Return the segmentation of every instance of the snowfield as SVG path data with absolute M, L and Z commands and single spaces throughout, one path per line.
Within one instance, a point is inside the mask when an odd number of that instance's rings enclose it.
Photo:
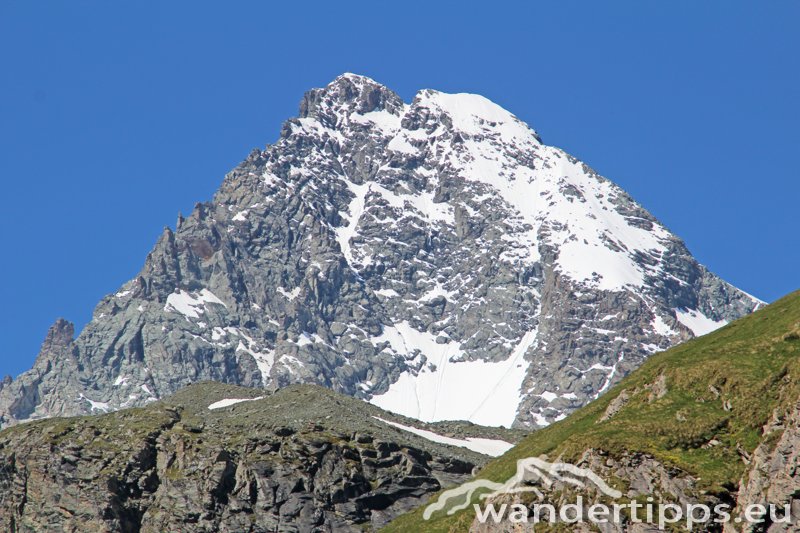
M 459 447 L 463 447 L 482 454 L 497 457 L 503 454 L 515 446 L 505 441 L 494 439 L 478 438 L 468 437 L 464 439 L 459 439 L 440 435 L 430 431 L 424 430 L 383 419 L 379 417 L 372 417 L 378 420 L 393 427 L 415 434 L 433 442 Z

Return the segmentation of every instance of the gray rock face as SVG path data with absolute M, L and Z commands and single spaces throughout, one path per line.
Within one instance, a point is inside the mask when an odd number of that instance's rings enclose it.
M 655 497 L 686 510 L 687 506 L 702 504 L 713 508 L 717 505 L 730 503 L 716 496 L 697 490 L 697 480 L 687 473 L 677 468 L 665 465 L 647 454 L 637 453 L 627 453 L 616 459 L 599 450 L 587 449 L 576 466 L 589 469 L 599 475 L 601 479 L 613 479 L 625 487 L 620 503 L 636 500 L 644 501 L 649 497 Z M 588 517 L 591 506 L 599 503 L 612 504 L 591 482 L 580 488 L 561 480 L 555 480 L 549 488 L 542 487 L 542 498 L 532 497 L 526 498 L 517 494 L 506 494 L 487 501 L 498 507 L 505 503 L 510 507 L 516 504 L 531 506 L 531 499 L 538 505 L 552 505 L 556 509 L 582 502 L 582 516 Z M 638 522 L 633 521 L 630 516 L 622 514 L 619 522 L 592 523 L 587 520 L 574 524 L 558 524 L 563 528 L 578 533 L 587 533 L 598 531 L 605 533 L 654 533 L 665 530 L 654 524 L 646 523 L 646 511 L 639 509 L 637 517 Z M 537 524 L 533 519 L 527 523 L 512 522 L 507 515 L 497 523 L 490 520 L 483 523 L 476 517 L 469 528 L 469 533 L 532 533 L 547 529 L 548 516 L 543 513 L 542 523 Z M 720 525 L 694 524 L 692 531 L 702 532 L 719 531 Z M 558 526 L 551 526 L 556 531 Z
M 47 420 L 10 428 L 0 433 L 0 527 L 3 531 L 122 532 L 202 531 L 215 532 L 359 532 L 375 530 L 399 514 L 424 503 L 432 493 L 468 478 L 474 468 L 483 464 L 488 457 L 461 448 L 437 444 L 392 427 L 373 417 L 394 418 L 387 412 L 320 387 L 296 385 L 259 400 L 256 391 L 219 384 L 196 385 L 166 401 L 101 416 Z M 236 405 L 211 410 L 207 407 L 225 398 L 248 399 Z M 481 428 L 463 426 L 459 431 L 477 435 Z M 342 414 L 334 417 L 325 414 L 333 408 Z
M 291 383 L 317 383 L 425 421 L 465 419 L 486 425 L 539 426 L 560 418 L 600 394 L 653 353 L 751 312 L 760 302 L 714 276 L 694 260 L 682 242 L 615 185 L 559 149 L 543 145 L 538 135 L 508 112 L 479 96 L 422 90 L 410 104 L 368 78 L 347 74 L 303 97 L 299 117 L 286 121 L 277 143 L 254 152 L 227 176 L 212 202 L 200 204 L 172 230 L 166 228 L 137 276 L 98 304 L 91 321 L 75 340 L 63 321 L 54 326 L 33 369 L 0 389 L 0 423 L 142 406 L 201 379 L 272 389 Z
M 750 458 L 750 466 L 740 482 L 737 503 L 737 517 L 744 518 L 744 510 L 750 506 L 761 505 L 771 505 L 775 506 L 774 517 L 769 512 L 761 524 L 752 524 L 742 530 L 749 532 L 779 532 L 796 531 L 800 522 L 800 400 L 787 412 L 783 409 L 776 412 L 772 421 L 763 428 L 763 439 Z M 729 532 L 737 531 L 729 524 L 724 531 Z

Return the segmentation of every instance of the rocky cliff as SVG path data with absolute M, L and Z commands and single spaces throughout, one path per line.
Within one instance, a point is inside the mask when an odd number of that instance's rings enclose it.
M 774 504 L 781 511 L 778 518 L 784 518 L 786 509 L 791 519 L 790 523 L 774 521 L 768 512 L 763 523 L 742 529 L 746 533 L 763 532 L 770 533 L 796 531 L 800 528 L 800 397 L 788 410 L 784 407 L 778 409 L 772 419 L 763 429 L 764 439 L 747 459 L 749 467 L 739 483 L 736 517 L 742 519 L 746 506 Z M 738 530 L 729 526 L 725 531 L 734 532 Z
M 174 531 L 253 532 L 372 531 L 402 512 L 427 500 L 429 494 L 468 478 L 475 467 L 484 464 L 488 456 L 456 445 L 436 443 L 431 438 L 472 446 L 508 445 L 498 439 L 515 440 L 517 433 L 462 424 L 431 426 L 416 424 L 420 429 L 437 432 L 424 438 L 409 431 L 413 422 L 317 386 L 293 386 L 263 398 L 251 389 L 205 382 L 188 388 L 167 400 L 111 414 L 34 422 L 0 431 L 0 530 L 9 532 L 48 531 L 71 532 L 154 532 Z
M 537 133 L 504 109 L 480 96 L 423 90 L 408 104 L 387 88 L 365 77 L 347 74 L 304 96 L 298 117 L 287 120 L 276 143 L 254 152 L 227 176 L 215 197 L 163 232 L 138 275 L 98 303 L 91 321 L 75 339 L 70 324 L 60 321 L 52 327 L 33 369 L 0 389 L 0 425 L 50 416 L 85 414 L 145 405 L 199 380 L 211 380 L 271 390 L 290 383 L 316 383 L 424 421 L 463 419 L 486 425 L 542 426 L 561 418 L 601 394 L 655 352 L 714 329 L 759 307 L 759 302 L 713 275 L 692 257 L 683 243 L 616 185 L 560 149 L 544 145 Z

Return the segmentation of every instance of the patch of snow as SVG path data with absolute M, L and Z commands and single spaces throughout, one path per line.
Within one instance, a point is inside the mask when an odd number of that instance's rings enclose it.
M 168 296 L 164 311 L 171 312 L 177 312 L 184 315 L 187 319 L 191 318 L 198 319 L 205 311 L 205 305 L 209 303 L 218 304 L 227 307 L 219 298 L 206 288 L 196 293 L 190 293 L 181 289 L 178 293 L 172 293 Z
M 385 188 L 378 184 L 369 184 L 369 191 L 377 193 L 392 207 L 400 210 L 406 212 L 411 209 L 420 217 L 433 222 L 439 222 L 452 225 L 455 223 L 453 208 L 451 205 L 445 202 L 434 202 L 434 192 L 420 191 L 413 194 L 398 194 Z
M 399 135 L 392 138 L 392 140 L 388 143 L 387 147 L 391 150 L 402 153 L 411 154 L 417 154 L 417 149 L 413 145 L 409 143 L 406 137 L 402 135 Z
M 399 295 L 395 290 L 391 289 L 382 289 L 374 291 L 377 295 L 385 297 L 399 297 Z
M 480 95 L 465 93 L 450 94 L 429 90 L 424 90 L 418 96 L 421 105 L 440 112 L 449 115 L 455 129 L 470 134 L 479 135 L 489 128 L 498 129 L 507 141 L 528 141 L 535 133 L 528 126 L 502 107 Z
M 314 342 L 310 336 L 307 333 L 303 332 L 298 338 L 297 342 L 295 343 L 299 346 L 303 346 L 313 344 Z
M 432 442 L 453 446 L 466 448 L 475 452 L 494 457 L 498 457 L 514 447 L 514 445 L 503 440 L 482 438 L 468 437 L 461 439 L 443 436 L 431 431 L 421 429 L 405 425 L 375 416 L 373 418 L 391 426 L 424 438 Z
M 274 174 L 266 170 L 262 175 L 263 180 L 263 184 L 266 186 L 272 185 L 282 180 Z
M 540 413 L 532 413 L 533 419 L 534 417 L 534 422 L 536 425 L 544 427 L 549 425 L 550 424 L 546 418 Z
M 323 338 L 317 334 L 313 334 L 306 332 L 302 332 L 299 336 L 296 342 L 297 346 L 303 346 L 311 344 L 319 343 L 327 345 Z
M 249 354 L 253 357 L 262 376 L 262 383 L 266 386 L 270 380 L 269 376 L 275 361 L 275 350 L 271 350 L 267 352 L 261 352 L 255 351 L 252 347 L 256 344 L 254 340 L 242 331 L 235 328 L 228 328 L 229 332 L 233 333 L 245 339 L 248 342 L 239 341 L 236 351 L 243 351 Z
M 656 313 L 655 317 L 651 323 L 655 332 L 660 335 L 665 336 L 671 336 L 675 334 L 675 332 L 664 320 L 661 316 Z
M 367 125 L 374 125 L 383 132 L 388 135 L 392 134 L 400 128 L 401 117 L 393 114 L 385 110 L 378 110 L 362 114 L 356 113 L 350 114 L 350 121 Z
M 224 399 L 213 403 L 208 406 L 208 410 L 214 410 L 227 407 L 241 403 L 246 402 L 250 402 L 260 400 L 264 398 L 262 395 L 258 397 L 249 399 Z
M 451 225 L 455 225 L 455 219 L 452 205 L 445 202 L 434 202 L 434 192 L 423 191 L 415 195 L 402 196 L 412 207 L 430 221 L 436 221 Z
M 366 196 L 371 185 L 368 184 L 357 185 L 345 180 L 345 182 L 355 197 L 350 202 L 348 210 L 349 214 L 345 215 L 348 222 L 346 226 L 335 229 L 336 237 L 345 258 L 351 267 L 355 264 L 350 242 L 353 237 L 356 233 L 356 229 L 359 221 L 364 212 Z
M 545 400 L 545 401 L 550 402 L 554 401 L 559 396 L 555 393 L 547 391 L 546 391 L 539 395 L 539 396 Z
M 606 379 L 603 385 L 594 396 L 595 399 L 604 393 L 610 387 L 617 372 L 619 363 L 621 363 L 624 359 L 624 352 L 620 352 L 619 358 L 615 364 L 611 367 Z M 594 365 L 590 369 L 594 368 L 601 365 Z M 602 367 L 600 368 L 608 369 L 608 367 Z
M 96 411 L 109 412 L 111 409 L 109 403 L 105 402 L 100 402 L 91 400 L 87 398 L 82 394 L 80 394 L 79 398 L 86 401 L 90 403 L 90 408 L 92 412 Z
M 445 290 L 441 284 L 437 282 L 430 290 L 420 297 L 420 301 L 429 301 L 434 299 L 440 296 L 444 296 L 448 300 L 453 300 L 453 297 L 458 293 L 451 291 Z
M 295 372 L 290 365 L 293 365 L 301 368 L 305 367 L 305 364 L 297 358 L 291 355 L 283 355 L 279 360 L 280 365 L 290 372 L 290 374 L 295 374 Z
M 642 344 L 642 348 L 652 354 L 653 353 L 657 353 L 655 352 L 661 351 L 661 347 L 655 344 L 652 343 Z
M 299 295 L 301 291 L 301 287 L 296 287 L 290 291 L 286 291 L 283 287 L 277 287 L 276 291 L 291 301 L 295 300 Z
M 693 332 L 695 336 L 702 336 L 712 332 L 726 325 L 728 321 L 716 321 L 708 317 L 702 313 L 696 310 L 680 309 L 676 308 L 675 311 L 678 320 Z
M 134 394 L 130 394 L 127 400 L 121 404 L 120 403 L 120 408 L 123 409 L 129 407 L 132 403 L 138 399 L 138 395 Z
M 467 420 L 477 424 L 511 426 L 516 416 L 517 408 L 521 400 L 521 387 L 529 365 L 523 357 L 535 341 L 537 333 L 535 329 L 526 333 L 506 360 L 495 362 L 481 360 L 469 361 L 458 361 L 464 355 L 459 343 L 452 341 L 438 345 L 433 334 L 416 330 L 405 321 L 385 328 L 381 335 L 371 339 L 373 343 L 388 342 L 393 350 L 409 359 L 415 350 L 419 350 L 427 359 L 427 363 L 417 372 L 409 370 L 402 373 L 397 381 L 384 393 L 373 397 L 370 402 L 386 410 L 428 422 L 447 420 Z

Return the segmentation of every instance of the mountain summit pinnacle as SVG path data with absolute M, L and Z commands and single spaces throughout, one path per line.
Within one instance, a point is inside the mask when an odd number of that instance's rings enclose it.
M 75 414 L 147 404 L 200 379 L 271 389 L 298 382 L 315 382 L 423 421 L 462 419 L 486 425 L 542 426 L 559 419 L 604 392 L 653 353 L 712 330 L 757 308 L 762 303 L 713 275 L 693 258 L 683 243 L 619 187 L 563 151 L 543 144 L 535 131 L 506 110 L 481 96 L 423 90 L 409 103 L 369 78 L 345 73 L 324 88 L 310 90 L 301 101 L 299 117 L 287 120 L 276 143 L 254 153 L 226 176 L 213 201 L 198 205 L 173 232 L 163 233 L 138 275 L 98 303 L 91 321 L 71 345 L 75 366 L 35 368 L 0 390 L 0 415 L 9 423 L 37 417 Z M 24 409 L 14 400 L 24 393 L 30 400 Z
M 304 97 L 300 106 L 300 118 L 314 118 L 329 126 L 335 126 L 340 123 L 343 118 L 354 113 L 364 114 L 376 111 L 385 111 L 395 114 L 399 114 L 404 106 L 402 99 L 396 94 L 384 86 L 367 77 L 347 73 L 338 77 L 324 88 L 311 90 Z

